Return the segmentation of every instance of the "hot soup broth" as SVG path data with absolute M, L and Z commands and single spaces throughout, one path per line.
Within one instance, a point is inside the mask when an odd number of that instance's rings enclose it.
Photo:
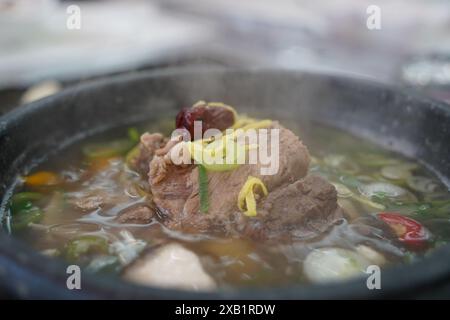
M 243 237 L 225 235 L 213 229 L 209 232 L 191 233 L 172 230 L 163 225 L 158 214 L 152 216 L 150 210 L 157 211 L 148 192 L 148 182 L 127 165 L 132 147 L 138 143 L 140 134 L 146 131 L 170 134 L 172 121 L 167 119 L 154 126 L 138 125 L 134 128 L 121 128 L 83 141 L 52 157 L 22 178 L 11 200 L 8 215 L 3 224 L 5 229 L 46 255 L 63 259 L 80 265 L 88 272 L 122 277 L 129 266 L 145 252 L 150 254 L 168 243 L 177 243 L 197 255 L 203 271 L 214 281 L 214 287 L 229 288 L 249 286 L 279 286 L 296 283 L 315 283 L 349 278 L 362 273 L 368 265 L 376 264 L 383 268 L 388 265 L 410 263 L 448 241 L 450 236 L 450 197 L 447 189 L 439 179 L 417 162 L 387 151 L 343 132 L 322 126 L 314 126 L 304 135 L 293 126 L 285 125 L 302 138 L 311 155 L 309 174 L 320 175 L 333 184 L 337 191 L 339 205 L 345 214 L 330 228 L 320 236 L 288 242 L 256 241 Z M 122 212 L 144 205 L 150 217 L 146 224 L 138 224 L 131 219 L 124 221 L 118 219 Z M 166 269 L 154 272 L 166 273 Z

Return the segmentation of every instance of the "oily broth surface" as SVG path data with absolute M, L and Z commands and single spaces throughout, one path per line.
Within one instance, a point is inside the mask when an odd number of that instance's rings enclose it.
M 381 210 L 349 198 L 338 199 L 352 209 L 353 215 L 350 219 L 343 219 L 329 232 L 321 237 L 292 244 L 266 244 L 238 238 L 226 238 L 213 234 L 184 234 L 166 229 L 157 219 L 146 225 L 121 224 L 114 221 L 118 214 L 129 208 L 149 200 L 138 192 L 136 186 L 144 183 L 138 174 L 126 168 L 124 156 L 113 157 L 100 163 L 88 162 L 82 154 L 81 148 L 88 143 L 108 141 L 124 134 L 126 128 L 94 137 L 78 143 L 39 166 L 34 171 L 48 170 L 57 173 L 65 182 L 49 187 L 39 188 L 19 187 L 16 192 L 32 191 L 41 193 L 45 196 L 37 202 L 44 212 L 42 220 L 25 229 L 13 233 L 39 251 L 65 259 L 68 243 L 72 240 L 85 235 L 103 237 L 108 245 L 121 239 L 121 233 L 125 230 L 146 243 L 146 248 L 152 248 L 168 242 L 177 242 L 195 252 L 200 258 L 203 266 L 221 287 L 229 288 L 245 286 L 279 286 L 287 284 L 308 282 L 302 271 L 302 264 L 308 253 L 315 248 L 331 246 L 353 249 L 358 243 L 369 245 L 385 255 L 388 263 L 408 263 L 428 251 L 412 252 L 406 249 L 394 239 L 379 237 L 379 225 L 373 215 Z M 309 172 L 318 174 L 335 183 L 342 183 L 344 177 L 358 177 L 372 181 L 388 181 L 380 173 L 380 166 L 366 165 L 360 158 L 359 154 L 373 154 L 402 163 L 412 161 L 383 150 L 376 146 L 340 131 L 325 127 L 317 127 L 306 136 L 291 126 L 287 126 L 300 135 L 314 157 Z M 414 218 L 424 223 L 433 235 L 433 243 L 429 249 L 447 242 L 450 235 L 449 214 L 439 216 L 414 214 Z M 434 201 L 447 201 L 450 197 L 445 187 L 426 169 L 417 165 L 415 174 L 427 177 L 439 184 L 439 190 L 430 195 L 407 189 L 415 198 L 415 202 Z M 92 211 L 83 211 L 75 206 L 76 200 L 98 192 L 108 199 L 108 204 Z M 121 268 L 113 263 L 111 268 L 93 268 L 91 263 L 96 257 L 95 253 L 76 261 L 94 273 L 120 275 Z M 138 126 L 142 131 L 169 133 L 167 121 L 160 127 Z M 344 166 L 333 166 L 333 160 L 346 159 Z M 403 181 L 397 183 L 406 189 Z M 366 232 L 361 232 L 361 228 L 365 228 Z M 109 256 L 103 252 L 100 256 Z M 352 192 L 359 192 L 353 187 Z

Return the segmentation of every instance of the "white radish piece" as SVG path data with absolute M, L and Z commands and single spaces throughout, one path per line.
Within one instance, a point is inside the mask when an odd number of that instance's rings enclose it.
M 190 290 L 213 290 L 216 286 L 214 280 L 205 272 L 197 255 L 191 251 L 176 243 L 172 243 L 164 246 L 154 251 L 149 253 L 141 259 L 138 260 L 127 269 L 124 275 L 125 278 L 139 284 L 163 287 L 168 288 L 174 288 Z
M 353 251 L 345 249 L 331 247 L 333 248 L 324 248 L 316 249 L 309 253 L 303 264 L 303 270 L 309 280 L 315 283 L 320 283 L 343 280 L 363 274 L 371 263 L 371 262 L 361 255 Z

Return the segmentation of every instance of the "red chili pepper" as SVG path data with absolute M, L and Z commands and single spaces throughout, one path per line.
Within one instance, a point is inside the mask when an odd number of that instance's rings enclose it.
M 425 248 L 430 237 L 428 230 L 415 220 L 396 213 L 385 212 L 377 214 L 379 218 L 389 225 L 401 241 L 411 249 L 416 249 L 420 250 Z

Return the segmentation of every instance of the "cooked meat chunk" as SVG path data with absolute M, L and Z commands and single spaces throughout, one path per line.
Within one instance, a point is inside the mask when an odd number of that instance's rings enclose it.
M 260 175 L 261 163 L 242 165 L 233 170 L 224 172 L 208 172 L 208 184 L 210 204 L 209 209 L 209 215 L 222 219 L 227 220 L 229 215 L 237 210 L 237 200 L 239 192 L 249 176 L 256 177 L 262 180 L 268 190 L 273 190 L 285 184 L 293 182 L 305 176 L 307 172 L 309 163 L 309 153 L 307 149 L 297 137 L 289 130 L 276 124 L 273 126 L 280 129 L 279 156 L 279 169 L 277 174 L 273 175 Z M 198 169 L 195 167 L 189 179 L 192 181 L 193 190 L 181 211 L 188 215 L 196 214 L 199 209 L 198 180 Z M 185 217 L 189 220 L 189 216 Z
M 147 224 L 151 222 L 154 216 L 154 211 L 150 208 L 147 206 L 142 205 L 134 207 L 128 209 L 121 213 L 120 213 L 116 219 L 117 222 L 127 224 Z
M 308 150 L 294 133 L 283 127 L 277 122 L 272 122 L 270 128 L 279 128 L 279 171 L 273 175 L 261 175 L 262 164 L 243 164 L 232 170 L 220 172 L 208 171 L 208 190 L 209 208 L 207 214 L 200 213 L 198 170 L 196 165 L 174 165 L 167 154 L 177 142 L 158 150 L 150 163 L 149 182 L 154 201 L 160 212 L 163 222 L 167 227 L 188 232 L 209 232 L 213 230 L 230 234 L 242 234 L 250 238 L 261 240 L 280 239 L 303 239 L 315 236 L 327 230 L 342 214 L 337 204 L 336 190 L 331 184 L 316 176 L 306 176 L 310 159 Z M 259 178 L 269 191 L 268 198 L 257 198 L 257 217 L 246 217 L 237 207 L 238 194 L 249 176 Z
M 199 290 L 210 290 L 216 287 L 214 280 L 205 272 L 197 255 L 191 251 L 176 243 L 172 243 L 154 250 L 151 250 L 126 269 L 124 273 L 125 278 L 132 281 L 140 284 L 182 289 Z
M 82 197 L 73 201 L 73 204 L 80 209 L 84 211 L 92 211 L 96 209 L 100 208 L 104 201 L 103 197 L 98 195 L 94 195 L 90 196 Z
M 180 213 L 185 203 L 187 198 L 191 195 L 193 188 L 191 177 L 194 166 L 178 166 L 171 163 L 163 156 L 155 156 L 150 164 L 149 181 L 151 187 L 151 191 L 153 195 L 153 200 L 160 210 L 161 214 L 170 220 L 178 213 Z
M 209 208 L 207 215 L 199 213 L 198 170 L 195 165 L 185 166 L 176 166 L 163 156 L 154 157 L 150 165 L 149 180 L 155 203 L 165 217 L 165 223 L 169 228 L 180 229 L 187 231 L 204 231 L 218 227 L 227 231 L 235 229 L 236 216 L 242 216 L 237 207 L 237 199 L 240 190 L 249 176 L 259 177 L 269 190 L 274 190 L 287 184 L 292 183 L 305 176 L 307 172 L 309 161 L 309 154 L 307 149 L 292 132 L 275 122 L 272 126 L 280 129 L 279 170 L 276 175 L 260 175 L 261 164 L 248 164 L 242 165 L 231 171 L 219 172 L 208 172 Z
M 309 176 L 290 184 L 275 190 L 269 194 L 267 198 L 262 200 L 258 209 L 258 213 L 257 217 L 249 219 L 242 224 L 242 232 L 253 239 L 262 239 L 279 238 L 282 234 L 292 238 L 304 239 L 311 237 L 324 232 L 335 221 L 343 215 L 337 204 L 337 194 L 335 188 L 329 183 L 322 178 L 310 174 Z
M 149 164 L 153 157 L 155 153 L 155 151 L 159 149 L 164 146 L 167 140 L 163 136 L 162 134 L 158 133 L 148 134 L 150 133 L 145 133 L 140 137 L 139 152 L 135 158 L 131 159 L 130 163 L 135 169 L 138 172 L 143 176 L 147 176 L 149 169 Z

